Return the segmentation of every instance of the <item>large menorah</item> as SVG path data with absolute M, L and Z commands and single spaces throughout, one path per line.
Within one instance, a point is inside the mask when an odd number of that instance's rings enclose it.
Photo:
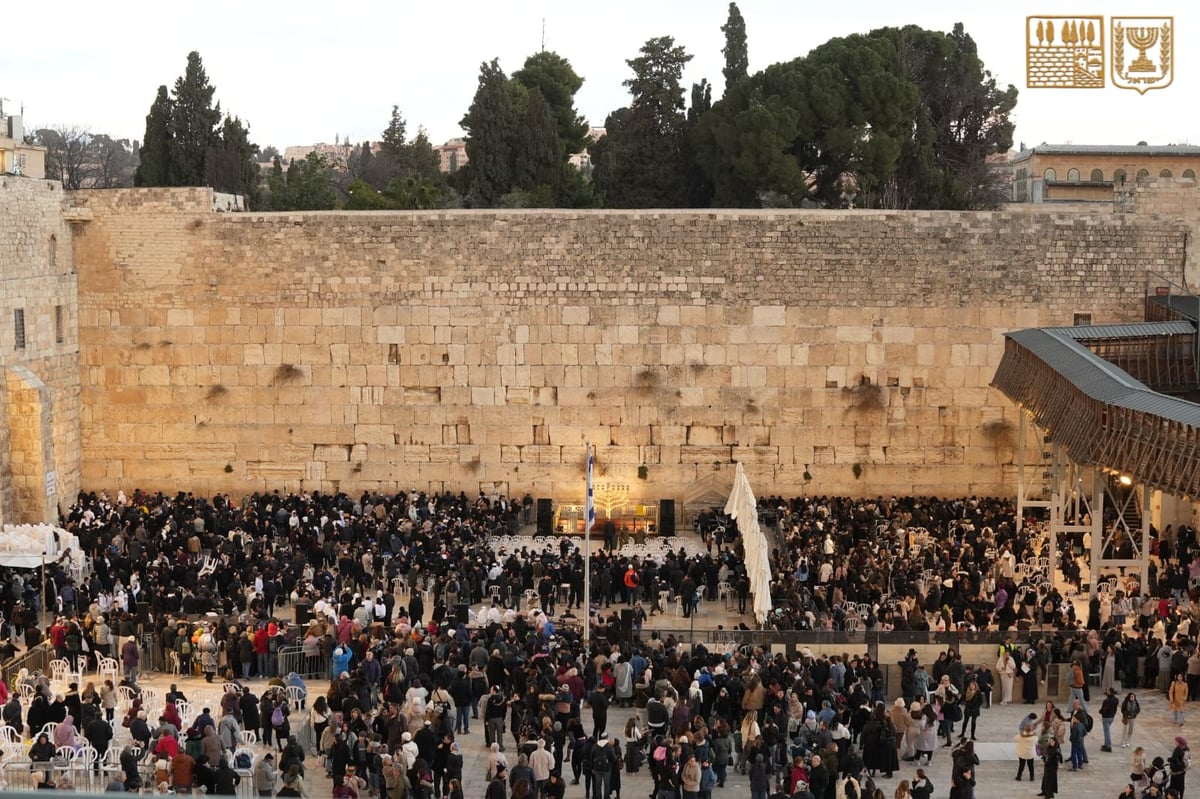
M 629 485 L 614 483 L 602 483 L 596 485 L 593 494 L 594 507 L 604 509 L 605 518 L 611 516 L 612 511 L 625 506 L 629 501 Z
M 1159 34 L 1159 29 L 1151 27 L 1142 27 L 1126 29 L 1126 38 L 1132 46 L 1138 49 L 1140 55 L 1130 64 L 1129 72 L 1157 72 L 1155 64 L 1147 58 L 1146 51 L 1157 43 Z

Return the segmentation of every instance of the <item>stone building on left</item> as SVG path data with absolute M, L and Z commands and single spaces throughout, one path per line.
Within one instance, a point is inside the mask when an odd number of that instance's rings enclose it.
M 59 508 L 71 504 L 80 488 L 80 430 L 81 396 L 77 284 L 71 242 L 72 211 L 65 207 L 62 185 L 44 178 L 44 149 L 25 145 L 20 117 L 0 115 L 0 161 L 0 405 L 0 523 L 56 522 Z
M 46 147 L 25 143 L 25 133 L 22 115 L 5 115 L 2 98 L 0 98 L 0 174 L 25 176 L 40 179 L 45 178 Z

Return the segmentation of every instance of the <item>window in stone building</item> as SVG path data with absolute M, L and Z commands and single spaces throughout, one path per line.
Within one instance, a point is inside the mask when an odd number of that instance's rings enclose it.
M 1047 168 L 1044 173 L 1044 181 L 1048 182 L 1052 182 L 1057 180 L 1056 171 L 1052 168 Z
M 55 305 L 55 315 L 54 319 L 55 325 L 55 342 L 61 345 L 64 341 L 64 314 L 62 305 Z
M 1073 319 L 1074 326 L 1090 326 L 1092 323 L 1092 315 L 1089 313 L 1075 313 Z
M 25 314 L 23 308 L 14 309 L 14 317 L 15 349 L 23 349 L 26 347 Z
M 1119 185 L 1123 185 L 1126 181 L 1126 172 L 1122 169 L 1118 169 L 1114 171 L 1113 182 Z
M 1182 178 L 1188 179 L 1195 180 L 1196 176 L 1194 170 L 1190 169 L 1185 169 L 1182 174 Z
M 1090 174 L 1090 182 L 1102 182 L 1104 178 L 1102 170 L 1097 168 L 1092 170 Z
M 1167 169 L 1162 169 L 1160 172 L 1159 177 L 1164 178 L 1172 178 L 1173 176 L 1171 170 Z
M 1067 180 L 1070 182 L 1077 183 L 1080 179 L 1080 174 L 1079 170 L 1075 168 L 1070 168 L 1067 174 Z
M 48 248 L 48 252 L 49 266 L 54 267 L 56 266 L 57 247 L 57 242 L 55 234 L 49 237 Z
M 1140 180 L 1148 179 L 1150 175 L 1149 171 L 1145 169 L 1140 169 L 1137 173 L 1137 180 L 1142 181 Z

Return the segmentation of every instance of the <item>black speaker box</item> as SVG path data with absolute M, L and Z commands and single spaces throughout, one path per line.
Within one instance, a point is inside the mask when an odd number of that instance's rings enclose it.
M 623 635 L 628 636 L 632 635 L 633 627 L 633 622 L 634 612 L 632 608 L 622 608 L 620 611 L 620 622 Z
M 659 503 L 658 526 L 658 531 L 661 536 L 672 537 L 676 535 L 676 523 L 675 500 L 671 499 L 662 499 Z
M 553 504 L 551 499 L 547 498 L 538 498 L 536 504 L 537 535 L 551 535 L 554 533 L 553 526 Z

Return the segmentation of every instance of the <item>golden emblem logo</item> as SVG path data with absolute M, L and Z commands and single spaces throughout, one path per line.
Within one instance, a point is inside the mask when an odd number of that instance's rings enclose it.
M 1143 94 L 1148 90 L 1165 88 L 1174 81 L 1174 17 L 1112 17 L 1111 22 L 1112 80 L 1118 88 L 1135 90 Z
M 1099 89 L 1105 86 L 1104 16 L 1043 16 L 1026 17 L 1027 49 L 1027 88 L 1080 88 Z

